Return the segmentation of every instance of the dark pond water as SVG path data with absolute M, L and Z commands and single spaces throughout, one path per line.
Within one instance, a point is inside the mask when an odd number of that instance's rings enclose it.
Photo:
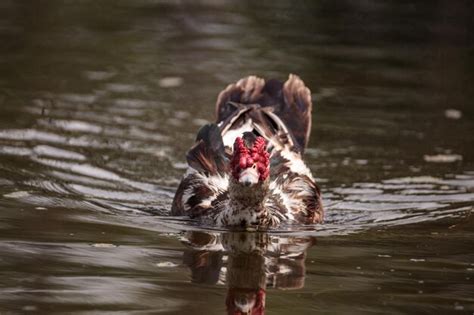
M 474 176 L 474 73 L 473 6 L 470 1 L 384 2 L 377 1 L 251 2 L 204 1 L 199 4 L 164 1 L 0 1 L 0 313 L 149 314 L 222 314 L 239 304 L 276 314 L 373 314 L 377 313 L 468 314 L 474 313 Z M 183 219 L 165 217 L 185 166 L 185 155 L 200 125 L 213 120 L 213 108 L 217 93 L 229 83 L 249 74 L 284 79 L 291 73 L 299 74 L 311 89 L 316 102 L 310 146 L 305 157 L 322 188 L 327 213 L 325 225 L 273 231 L 267 234 L 207 230 Z

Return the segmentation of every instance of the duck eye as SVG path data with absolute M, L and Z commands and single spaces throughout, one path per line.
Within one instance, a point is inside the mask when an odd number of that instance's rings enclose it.
M 255 165 L 254 163 L 252 166 L 253 169 L 256 169 L 257 167 L 256 163 Z

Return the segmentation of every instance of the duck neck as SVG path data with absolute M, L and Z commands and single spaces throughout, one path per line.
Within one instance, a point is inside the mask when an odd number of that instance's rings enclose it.
M 229 198 L 232 203 L 244 209 L 248 208 L 252 208 L 256 210 L 261 210 L 267 199 L 268 191 L 268 181 L 260 182 L 256 184 L 251 186 L 247 186 L 243 185 L 236 181 L 237 180 L 232 179 L 229 186 Z
M 264 206 L 268 196 L 268 181 L 267 181 L 250 186 L 245 186 L 232 179 L 231 179 L 229 187 L 229 197 L 227 206 L 225 210 L 221 215 L 221 224 L 235 226 L 248 226 L 259 225 L 266 220 L 267 212 L 266 208 Z

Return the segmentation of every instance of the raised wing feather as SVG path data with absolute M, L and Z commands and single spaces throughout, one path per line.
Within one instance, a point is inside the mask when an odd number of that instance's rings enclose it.
M 242 79 L 235 83 L 231 84 L 219 94 L 216 105 L 216 119 L 220 124 L 221 131 L 224 132 L 232 128 L 236 128 L 243 123 L 239 120 L 244 114 L 258 117 L 261 124 L 261 128 L 265 130 L 269 139 L 272 135 L 267 134 L 275 131 L 280 132 L 280 138 L 282 131 L 287 133 L 287 137 L 292 138 L 291 149 L 298 152 L 303 152 L 308 142 L 311 128 L 311 118 L 312 106 L 310 90 L 306 87 L 304 83 L 298 76 L 290 74 L 288 80 L 284 83 L 277 80 L 270 80 L 266 81 L 255 76 L 250 76 Z

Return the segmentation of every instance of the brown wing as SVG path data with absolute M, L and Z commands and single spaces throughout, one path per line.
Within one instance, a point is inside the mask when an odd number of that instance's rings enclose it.
M 224 120 L 234 113 L 239 108 L 229 103 L 246 104 L 258 104 L 262 97 L 262 90 L 265 85 L 265 80 L 254 76 L 249 76 L 240 80 L 227 86 L 218 96 L 216 104 L 216 122 L 220 122 Z
M 228 164 L 219 127 L 215 124 L 207 124 L 200 129 L 197 135 L 195 144 L 188 152 L 186 156 L 189 166 L 196 171 L 183 178 L 176 192 L 172 205 L 172 215 L 188 215 L 192 217 L 209 211 L 210 205 L 204 201 L 207 199 L 215 199 L 220 195 L 218 187 L 214 187 L 213 183 L 218 181 L 213 181 L 213 176 L 227 173 Z
M 301 162 L 294 159 L 289 159 L 278 152 L 272 156 L 270 177 L 275 179 L 270 188 L 270 198 L 276 217 L 280 214 L 287 216 L 290 212 L 295 221 L 302 223 L 320 223 L 323 221 L 324 213 L 322 202 L 320 189 L 312 178 L 310 171 L 307 167 L 301 166 Z
M 285 83 L 283 89 L 283 95 L 284 101 L 283 105 L 276 114 L 283 120 L 291 131 L 295 140 L 298 144 L 301 152 L 305 149 L 309 139 L 311 129 L 312 113 L 312 108 L 311 93 L 302 80 L 297 75 L 290 74 L 288 79 Z
M 218 127 L 214 124 L 209 124 L 202 127 L 198 133 L 195 145 L 187 152 L 187 163 L 193 168 L 201 172 L 206 172 L 212 174 L 227 172 L 227 162 L 221 135 Z
M 228 198 L 228 187 L 225 180 L 219 175 L 213 175 L 194 172 L 192 172 L 183 178 L 177 190 L 173 200 L 171 214 L 174 215 L 186 215 L 192 218 L 196 218 L 208 216 L 211 217 L 221 212 L 226 205 L 226 201 Z
M 222 131 L 229 123 L 233 123 L 244 114 L 249 115 L 258 116 L 262 122 L 261 114 L 254 113 L 260 109 L 265 112 L 264 117 L 269 123 L 268 127 L 272 125 L 280 131 L 283 130 L 288 132 L 293 141 L 294 145 L 293 149 L 299 152 L 303 152 L 307 144 L 311 128 L 311 114 L 312 106 L 310 90 L 305 86 L 303 81 L 298 76 L 290 74 L 289 79 L 284 83 L 277 80 L 269 80 L 265 82 L 264 80 L 255 76 L 250 76 L 242 79 L 235 83 L 231 84 L 219 94 L 216 105 L 216 122 L 223 122 Z M 284 127 L 279 126 L 279 121 L 283 123 Z M 266 128 L 267 131 L 273 128 Z

